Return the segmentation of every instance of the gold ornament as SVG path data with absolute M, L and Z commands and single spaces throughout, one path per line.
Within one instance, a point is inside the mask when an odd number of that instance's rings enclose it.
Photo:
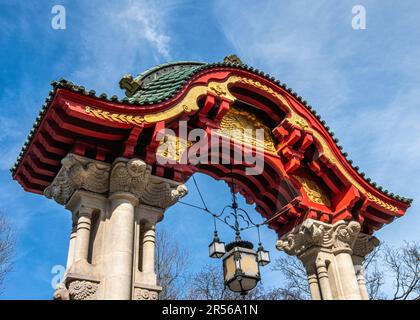
M 274 138 L 272 136 L 270 128 L 266 125 L 252 113 L 236 107 L 231 107 L 225 116 L 221 119 L 220 128 L 216 132 L 221 135 L 225 136 L 249 145 L 255 148 L 263 149 L 272 153 L 276 153 Z M 264 140 L 257 139 L 256 130 L 258 129 L 263 130 L 264 134 Z
M 301 183 L 301 184 L 307 196 L 312 202 L 323 205 L 327 206 L 331 206 L 331 202 L 330 202 L 329 198 L 325 192 L 315 181 L 305 178 L 297 176 L 294 177 Z

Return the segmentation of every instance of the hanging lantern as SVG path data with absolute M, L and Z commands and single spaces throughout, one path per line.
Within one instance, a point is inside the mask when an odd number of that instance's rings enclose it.
M 259 266 L 257 260 L 257 253 L 253 249 L 253 244 L 247 241 L 238 240 L 231 243 L 226 246 L 227 254 L 223 257 L 224 277 L 225 285 L 232 291 L 240 293 L 244 296 L 249 291 L 256 287 L 257 284 L 260 280 Z
M 221 258 L 226 253 L 225 244 L 224 242 L 220 242 L 220 240 L 218 236 L 217 231 L 215 231 L 213 240 L 209 245 L 209 256 L 212 258 Z
M 270 255 L 268 250 L 264 250 L 263 246 L 260 244 L 257 251 L 257 261 L 260 266 L 264 266 L 270 263 Z

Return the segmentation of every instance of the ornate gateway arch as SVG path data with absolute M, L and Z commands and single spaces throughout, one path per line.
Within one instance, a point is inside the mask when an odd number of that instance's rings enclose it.
M 268 222 L 269 227 L 278 234 L 277 248 L 298 257 L 305 265 L 313 299 L 368 299 L 362 268 L 362 260 L 379 242 L 372 234 L 383 226 L 404 215 L 412 200 L 396 196 L 374 183 L 349 160 L 329 128 L 312 107 L 285 85 L 260 71 L 245 65 L 235 56 L 230 56 L 222 63 L 177 62 L 158 66 L 135 77 L 125 76 L 119 81 L 127 96 L 121 100 L 91 91 L 65 80 L 51 83 L 53 87 L 12 170 L 13 177 L 26 191 L 47 196 L 71 211 L 73 220 L 65 279 L 54 295 L 58 299 L 156 299 L 160 290 L 154 268 L 155 225 L 163 218 L 164 211 L 187 193 L 184 183 L 197 171 L 234 184 L 234 189 L 245 197 Z M 247 162 L 233 161 L 240 155 L 263 159 L 254 168 Z M 191 135 L 200 137 L 198 142 L 188 140 Z M 190 154 L 202 156 L 190 162 Z M 201 129 L 204 134 L 194 134 L 194 129 Z M 259 140 L 254 133 L 257 128 L 261 133 Z

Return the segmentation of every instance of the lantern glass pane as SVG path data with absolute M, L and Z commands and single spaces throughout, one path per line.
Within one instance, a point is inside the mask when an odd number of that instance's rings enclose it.
M 228 284 L 229 289 L 234 292 L 242 292 L 243 290 L 241 286 L 241 282 L 236 279 L 234 280 L 229 283 Z
M 257 252 L 258 256 L 258 263 L 260 266 L 264 266 L 270 263 L 270 258 L 269 251 L 265 250 L 260 250 Z
M 258 265 L 257 263 L 255 254 L 245 253 L 247 252 L 242 252 L 241 255 L 241 268 L 244 274 L 248 276 L 255 277 L 257 277 L 259 272 Z
M 230 255 L 224 259 L 224 277 L 225 283 L 227 283 L 231 281 L 235 278 L 235 269 L 236 271 L 234 256 L 232 253 L 231 255 Z
M 257 280 L 256 278 L 252 278 L 244 277 L 241 281 L 242 291 L 249 291 L 253 289 L 257 284 Z
M 209 256 L 212 258 L 221 258 L 225 253 L 225 246 L 224 242 L 220 242 L 214 241 L 209 245 Z

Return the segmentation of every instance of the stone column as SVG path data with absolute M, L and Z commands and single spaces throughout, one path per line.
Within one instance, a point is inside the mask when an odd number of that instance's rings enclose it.
M 185 185 L 163 178 L 151 176 L 145 189 L 140 198 L 141 203 L 137 209 L 136 218 L 140 231 L 136 237 L 137 251 L 140 255 L 136 257 L 136 263 L 134 284 L 135 290 L 132 298 L 142 300 L 146 299 L 150 300 L 158 298 L 158 294 L 162 289 L 157 282 L 157 277 L 155 267 L 155 255 L 156 223 L 163 219 L 163 214 L 166 209 L 176 203 L 178 199 L 188 194 Z
M 317 259 L 316 268 L 317 274 L 320 288 L 321 298 L 323 300 L 332 300 L 333 298 L 330 281 L 328 274 L 328 270 L 325 261 L 319 258 Z M 317 298 L 313 296 L 311 291 L 311 293 L 312 299 Z
M 360 224 L 353 221 L 348 224 L 344 223 L 338 224 L 334 231 L 333 237 L 334 241 L 333 248 L 333 253 L 335 256 L 335 264 L 337 269 L 341 290 L 339 293 L 339 299 L 348 300 L 360 300 L 361 298 L 352 260 L 352 250 L 355 241 L 360 231 Z
M 320 284 L 318 280 L 317 271 L 315 267 L 311 266 L 310 267 L 306 267 L 307 277 L 312 299 L 315 300 L 321 300 Z
M 143 204 L 138 207 L 138 213 L 137 211 L 138 218 L 137 220 L 140 228 L 140 232 L 137 239 L 139 252 L 141 252 L 141 257 L 139 257 L 138 266 L 141 267 L 137 269 L 138 272 L 136 282 L 147 285 L 156 286 L 157 284 L 157 278 L 155 270 L 155 253 L 156 231 L 156 223 L 162 219 L 164 210 L 165 209 L 153 207 Z
M 144 228 L 143 239 L 142 243 L 143 251 L 142 268 L 142 272 L 147 273 L 154 273 L 155 271 L 154 267 L 155 261 L 155 224 L 148 222 L 143 223 Z
M 92 214 L 92 208 L 82 206 L 79 210 L 77 214 L 77 232 L 75 248 L 74 257 L 74 262 L 82 261 L 86 263 L 88 258 L 89 248 L 90 235 Z
M 366 282 L 364 274 L 364 268 L 363 264 L 366 256 L 372 252 L 380 243 L 376 237 L 361 233 L 360 233 L 355 242 L 353 249 L 353 253 L 352 257 L 354 268 L 359 289 L 362 300 L 369 300 L 369 296 L 368 291 L 366 287 Z
M 132 272 L 133 254 L 134 209 L 139 200 L 133 194 L 126 192 L 120 193 L 115 193 L 110 197 L 111 203 L 110 234 L 110 243 L 107 244 L 109 248 L 106 257 L 108 264 L 105 277 L 105 299 L 120 300 L 127 300 L 131 299 Z
M 105 257 L 105 275 L 104 280 L 105 284 L 104 295 L 104 299 L 117 300 L 130 300 L 132 296 L 133 270 L 134 234 L 135 208 L 139 202 L 139 199 L 144 190 L 150 175 L 151 169 L 145 162 L 139 159 L 132 159 L 118 158 L 113 163 L 110 180 L 110 196 L 109 225 Z
M 323 300 L 336 299 L 354 299 L 359 300 L 361 297 L 352 262 L 352 248 L 356 238 L 360 230 L 360 223 L 353 221 L 348 223 L 344 221 L 339 221 L 332 225 L 311 219 L 306 219 L 301 225 L 296 227 L 278 241 L 276 246 L 280 250 L 282 250 L 291 255 L 296 255 L 303 263 L 308 271 L 308 279 L 310 282 L 311 293 L 313 299 L 318 299 L 319 295 L 315 285 L 315 280 L 313 268 L 313 261 L 315 261 L 316 270 L 316 274 L 319 286 L 320 295 Z M 307 259 L 309 255 L 312 259 Z
M 68 272 L 70 269 L 74 261 L 75 246 L 76 242 L 77 229 L 77 225 L 75 219 L 75 217 L 73 217 L 73 221 L 72 226 L 70 237 L 68 252 L 66 268 L 66 272 Z

